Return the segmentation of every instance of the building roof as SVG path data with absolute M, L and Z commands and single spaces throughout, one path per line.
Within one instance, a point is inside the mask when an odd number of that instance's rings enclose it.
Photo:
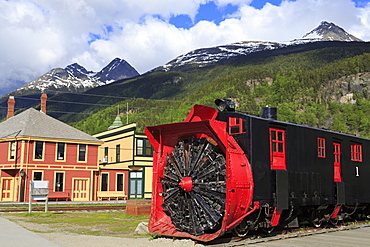
M 121 120 L 120 116 L 117 116 L 111 126 L 109 126 L 108 130 L 109 130 L 123 126 L 123 124 Z
M 28 137 L 34 137 L 56 139 L 65 139 L 86 141 L 101 142 L 100 140 L 69 125 L 62 122 L 39 111 L 31 108 L 15 116 L 11 117 L 5 121 L 0 124 L 0 138 L 8 138 L 25 136 Z
M 134 132 L 134 135 L 136 135 L 136 122 L 132 123 L 115 128 L 98 133 L 93 135 L 95 137 L 105 142 L 106 141 L 107 141 L 111 138 L 116 137 L 119 135 L 131 132 Z

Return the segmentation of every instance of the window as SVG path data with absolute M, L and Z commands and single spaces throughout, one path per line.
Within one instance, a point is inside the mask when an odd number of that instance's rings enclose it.
M 65 158 L 65 143 L 57 143 L 57 160 L 64 160 Z
M 108 162 L 108 149 L 109 151 L 108 147 L 105 147 L 104 150 L 104 157 L 106 162 Z
M 117 163 L 120 162 L 120 145 L 116 145 L 116 161 Z
M 153 156 L 153 149 L 151 144 L 149 140 L 145 140 L 145 156 Z
M 326 156 L 326 140 L 323 138 L 317 138 L 317 145 L 318 157 L 325 158 Z
M 34 171 L 33 174 L 33 180 L 36 181 L 34 180 L 38 181 L 41 181 L 43 176 L 43 172 L 41 171 Z
M 87 148 L 86 144 L 79 144 L 78 159 L 78 161 L 86 161 L 86 148 Z
M 246 132 L 245 128 L 245 124 L 242 118 L 230 117 L 229 120 L 229 134 L 232 135 L 244 133 Z
M 102 173 L 101 180 L 101 191 L 108 191 L 108 173 Z
M 362 145 L 355 144 L 351 144 L 351 160 L 354 161 L 362 162 Z
M 136 154 L 139 156 L 143 156 L 144 142 L 144 140 L 142 139 L 137 139 L 137 145 Z
M 34 159 L 43 159 L 43 149 L 44 143 L 41 141 L 36 141 L 35 144 L 35 148 Z
M 63 192 L 64 190 L 64 173 L 62 172 L 56 172 L 55 175 L 55 186 L 54 190 L 57 192 Z
M 123 191 L 124 189 L 124 183 L 123 185 L 124 179 L 124 174 L 117 174 L 116 180 L 117 190 L 118 191 Z
M 145 139 L 137 139 L 136 144 L 136 155 L 141 156 L 152 156 L 153 154 L 153 149 L 151 145 L 149 140 Z
M 286 160 L 285 139 L 285 130 L 269 128 L 270 134 L 270 155 L 271 169 L 275 169 L 284 170 L 286 169 Z
M 13 160 L 15 159 L 16 151 L 16 141 L 12 141 L 10 142 L 9 155 L 9 159 Z

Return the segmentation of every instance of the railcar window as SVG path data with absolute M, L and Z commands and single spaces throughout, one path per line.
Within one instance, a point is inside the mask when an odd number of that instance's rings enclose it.
M 326 140 L 323 138 L 317 138 L 317 145 L 318 157 L 323 158 L 327 157 L 326 156 Z
M 351 144 L 351 160 L 354 161 L 362 162 L 362 145 L 355 144 Z
M 245 124 L 242 118 L 230 117 L 229 120 L 229 124 L 228 122 L 229 128 L 229 133 L 230 135 L 241 134 L 246 132 L 245 125 Z

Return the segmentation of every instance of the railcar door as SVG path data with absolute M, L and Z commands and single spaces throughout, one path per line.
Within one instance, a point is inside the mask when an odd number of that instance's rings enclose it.
M 341 165 L 341 144 L 336 142 L 333 143 L 334 149 L 334 182 L 342 182 Z
M 334 165 L 333 163 L 334 169 L 334 179 L 336 191 L 335 194 L 336 204 L 345 204 L 346 202 L 345 189 L 345 184 L 342 180 L 342 173 L 341 152 L 341 143 L 339 142 L 333 142 L 333 151 Z
M 271 128 L 269 129 L 270 141 L 270 161 L 271 169 L 284 170 L 286 170 L 286 155 L 285 134 L 285 130 L 279 129 Z

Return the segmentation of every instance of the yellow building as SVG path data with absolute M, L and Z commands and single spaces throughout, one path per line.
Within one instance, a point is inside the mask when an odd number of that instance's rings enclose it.
M 97 194 L 98 200 L 113 199 L 151 199 L 152 193 L 152 177 L 153 149 L 145 134 L 136 132 L 136 123 L 123 125 L 118 115 L 117 118 L 108 130 L 94 135 L 92 135 L 105 143 L 99 147 L 98 158 L 99 156 L 99 174 L 97 178 L 98 189 Z

